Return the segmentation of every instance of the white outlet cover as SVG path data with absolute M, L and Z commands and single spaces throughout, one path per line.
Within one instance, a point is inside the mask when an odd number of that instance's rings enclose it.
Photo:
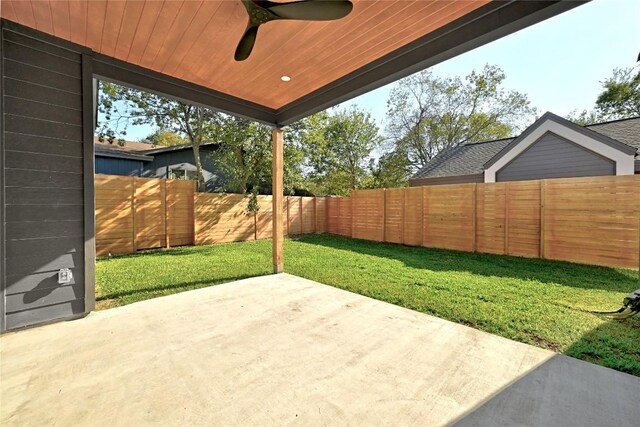
M 70 269 L 68 268 L 63 268 L 59 270 L 58 275 L 58 283 L 61 284 L 66 284 L 70 283 L 73 277 L 73 275 Z

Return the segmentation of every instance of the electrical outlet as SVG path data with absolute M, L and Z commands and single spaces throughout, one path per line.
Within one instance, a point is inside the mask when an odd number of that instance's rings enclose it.
M 73 274 L 69 268 L 63 268 L 59 270 L 58 275 L 58 283 L 61 284 L 67 284 L 71 282 L 73 278 Z

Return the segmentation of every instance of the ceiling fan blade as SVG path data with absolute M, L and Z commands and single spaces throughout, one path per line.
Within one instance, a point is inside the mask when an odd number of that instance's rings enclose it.
M 248 58 L 252 51 L 255 43 L 259 26 L 255 26 L 249 25 L 245 31 L 236 49 L 234 57 L 236 61 L 243 61 Z
M 352 2 L 347 0 L 304 0 L 285 3 L 278 3 L 267 1 L 256 2 L 258 5 L 263 8 L 283 19 L 308 20 L 324 21 L 340 19 L 348 15 L 353 8 Z

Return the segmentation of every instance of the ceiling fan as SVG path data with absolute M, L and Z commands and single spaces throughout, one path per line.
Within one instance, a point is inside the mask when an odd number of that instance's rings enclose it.
M 304 0 L 285 3 L 280 3 L 263 0 L 241 0 L 248 13 L 249 21 L 245 31 L 236 49 L 234 57 L 236 61 L 243 61 L 249 57 L 254 46 L 258 30 L 261 25 L 270 21 L 286 19 L 317 21 L 324 21 L 340 19 L 348 15 L 354 6 L 350 0 Z

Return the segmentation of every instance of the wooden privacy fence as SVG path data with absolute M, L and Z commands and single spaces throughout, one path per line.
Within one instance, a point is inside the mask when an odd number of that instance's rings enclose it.
M 581 263 L 638 268 L 640 261 L 640 175 L 630 176 L 559 179 L 498 183 L 431 186 L 396 189 L 360 190 L 352 192 L 352 196 L 326 199 L 327 232 L 361 239 L 430 247 L 571 261 Z
M 195 244 L 199 245 L 265 239 L 272 237 L 272 196 L 258 196 L 259 211 L 247 215 L 248 196 L 234 194 L 220 195 L 204 193 L 196 193 L 195 198 Z M 285 222 L 284 233 L 288 235 L 313 234 L 325 232 L 325 198 L 288 196 L 284 198 L 284 216 Z
M 95 182 L 96 251 L 98 255 L 129 253 L 144 249 L 192 244 L 194 240 L 193 224 L 194 220 L 194 210 L 193 199 L 195 191 L 194 181 L 153 179 L 104 175 L 96 175 Z
M 104 175 L 95 175 L 96 255 L 133 253 L 137 250 L 186 245 L 222 243 L 271 238 L 272 234 L 271 215 L 271 196 L 258 196 L 259 212 L 247 214 L 248 197 L 243 195 L 226 195 L 195 193 L 195 181 L 157 179 Z M 309 197 L 285 197 L 285 234 L 293 235 L 326 232 L 326 198 Z

